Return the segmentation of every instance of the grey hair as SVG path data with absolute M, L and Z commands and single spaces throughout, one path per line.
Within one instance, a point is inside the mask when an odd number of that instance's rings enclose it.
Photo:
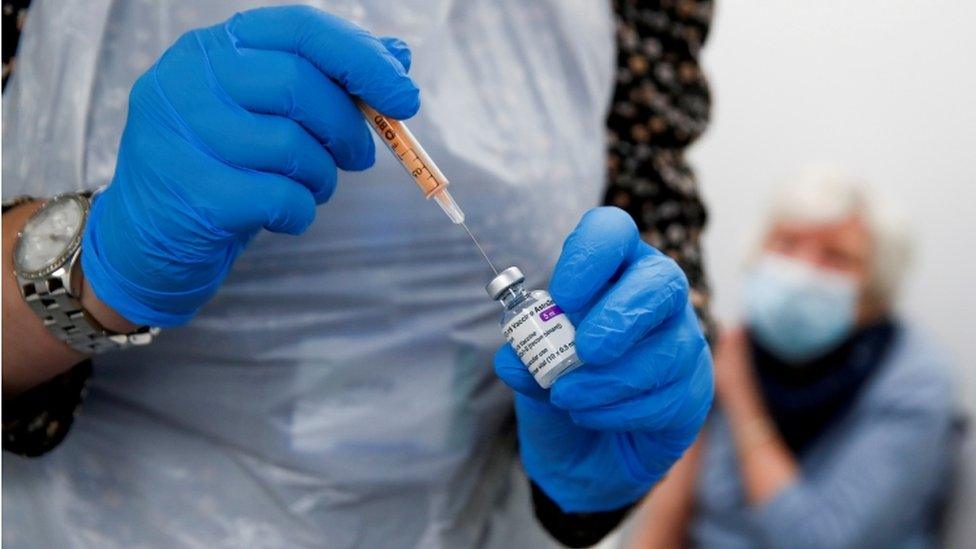
M 767 228 L 777 221 L 788 220 L 817 223 L 837 221 L 856 215 L 860 217 L 867 227 L 872 239 L 871 277 L 868 290 L 886 302 L 894 301 L 911 261 L 912 251 L 912 241 L 906 213 L 894 204 L 886 194 L 880 193 L 859 179 L 834 169 L 824 168 L 811 168 L 805 170 L 778 189 L 770 205 Z

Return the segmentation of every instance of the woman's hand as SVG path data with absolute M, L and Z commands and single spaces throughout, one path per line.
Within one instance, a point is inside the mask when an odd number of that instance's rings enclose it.
M 745 329 L 741 327 L 736 328 L 722 332 L 715 349 L 714 360 L 715 392 L 719 402 L 723 404 L 729 401 L 754 395 L 757 391 L 755 376 L 753 372 L 747 335 Z
M 783 440 L 766 407 L 754 369 L 750 353 L 748 338 L 745 329 L 739 327 L 722 333 L 715 351 L 715 374 L 717 399 L 730 429 L 738 458 L 738 463 L 747 500 L 754 505 L 765 503 L 796 480 L 799 475 L 799 465 L 794 456 Z

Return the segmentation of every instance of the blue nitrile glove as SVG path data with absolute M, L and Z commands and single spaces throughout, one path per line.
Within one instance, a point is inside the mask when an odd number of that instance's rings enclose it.
M 507 343 L 495 356 L 495 373 L 514 390 L 521 455 L 527 475 L 566 513 L 611 511 L 635 502 L 650 489 L 693 442 L 710 407 L 713 390 L 711 355 L 689 301 L 688 281 L 676 263 L 641 240 L 634 222 L 621 209 L 606 207 L 590 210 L 566 241 L 550 283 L 550 294 L 576 325 L 576 351 L 585 364 L 557 380 L 550 390 L 542 390 Z
M 171 326 L 185 323 L 212 296 L 251 237 L 261 229 L 290 234 L 301 234 L 314 220 L 316 205 L 329 199 L 336 185 L 337 169 L 364 170 L 374 162 L 374 144 L 369 129 L 351 97 L 356 96 L 386 115 L 400 119 L 412 117 L 419 109 L 419 90 L 406 74 L 411 54 L 401 40 L 379 39 L 350 22 L 309 7 L 291 6 L 251 10 L 236 15 L 223 24 L 186 33 L 135 84 L 130 95 L 128 119 L 122 138 L 115 177 L 106 191 L 95 199 L 82 244 L 82 268 L 97 296 L 128 320 L 140 325 Z

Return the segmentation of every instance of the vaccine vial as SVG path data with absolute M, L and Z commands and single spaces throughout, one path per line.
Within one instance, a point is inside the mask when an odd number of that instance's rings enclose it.
M 500 322 L 503 334 L 527 368 L 541 387 L 548 388 L 561 376 L 582 365 L 575 351 L 575 328 L 547 291 L 539 290 L 527 291 L 524 287 L 524 274 L 515 266 L 502 270 L 485 288 L 491 298 L 500 302 L 505 308 Z

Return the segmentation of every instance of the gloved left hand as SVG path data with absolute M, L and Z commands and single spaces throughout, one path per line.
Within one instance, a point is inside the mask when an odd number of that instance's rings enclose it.
M 688 281 L 676 263 L 641 240 L 634 222 L 621 209 L 604 207 L 589 211 L 566 241 L 551 280 L 550 293 L 576 326 L 576 351 L 585 364 L 557 380 L 550 390 L 542 390 L 507 343 L 495 355 L 495 372 L 514 391 L 521 456 L 527 475 L 566 513 L 612 511 L 637 501 L 654 485 L 693 442 L 710 407 L 713 391 L 711 355 L 689 301 Z

